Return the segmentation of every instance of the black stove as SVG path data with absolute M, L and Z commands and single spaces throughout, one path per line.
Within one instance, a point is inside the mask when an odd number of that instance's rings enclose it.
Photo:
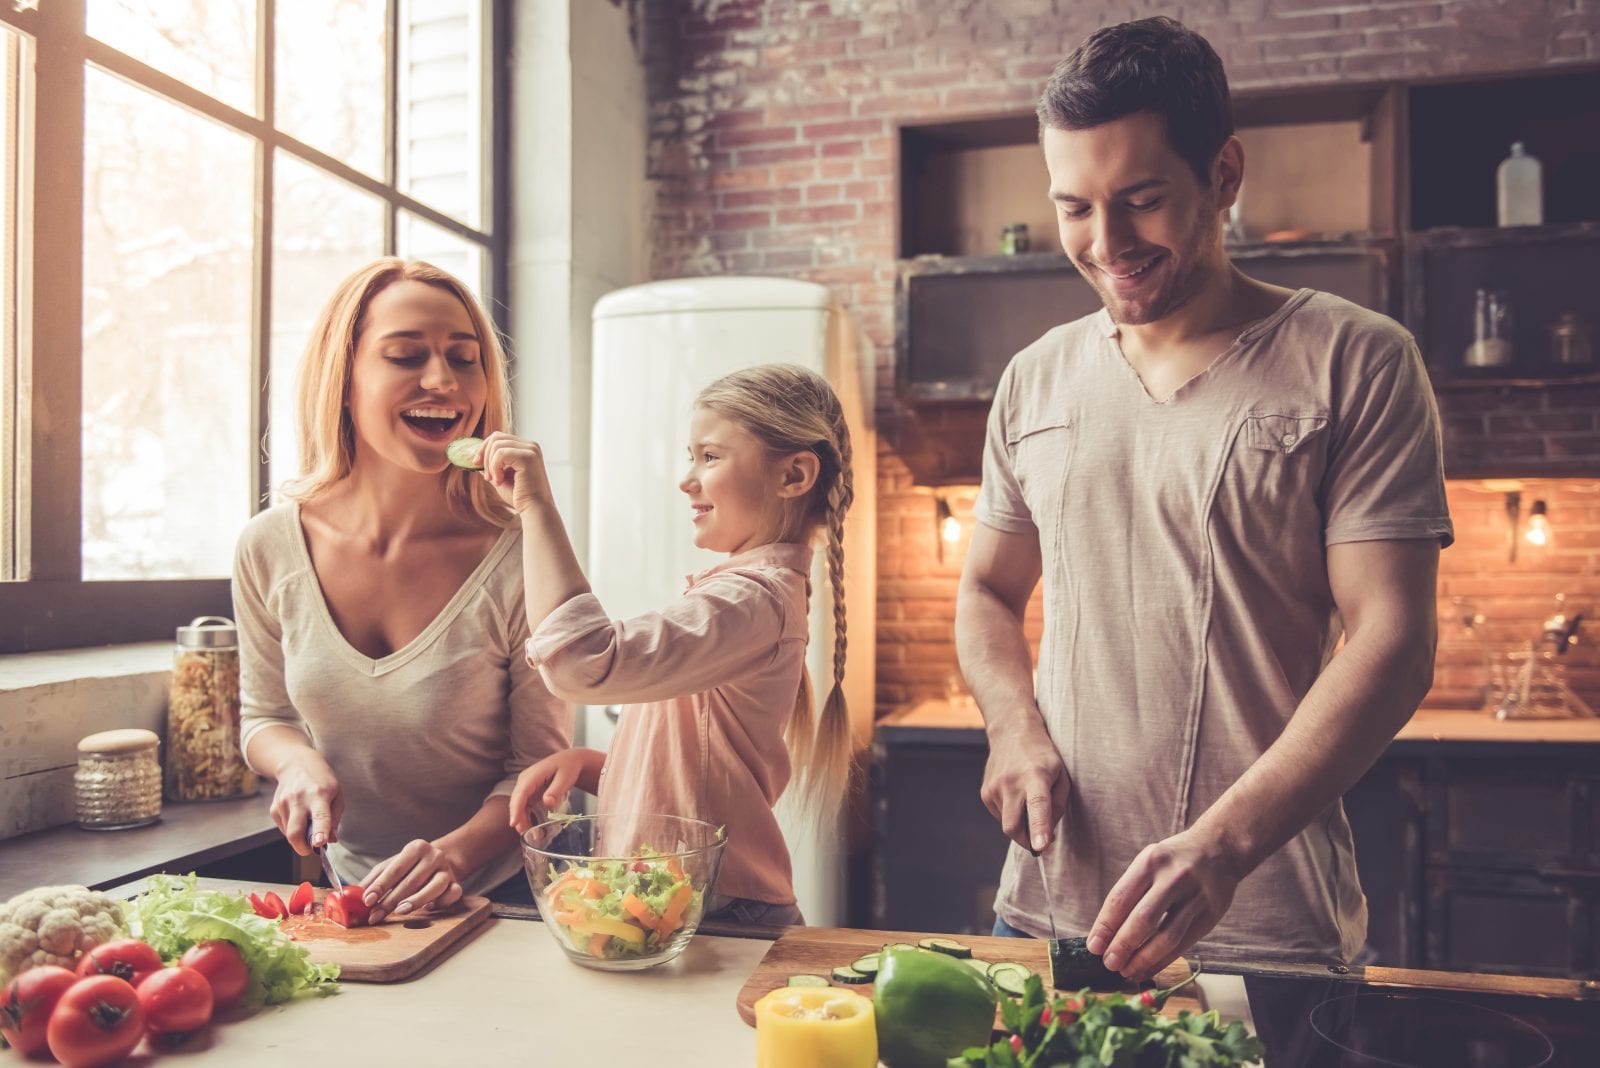
M 1600 1068 L 1600 1002 L 1491 993 L 1409 989 L 1344 980 L 1246 975 L 1244 983 L 1257 1033 L 1266 1050 L 1263 1068 Z

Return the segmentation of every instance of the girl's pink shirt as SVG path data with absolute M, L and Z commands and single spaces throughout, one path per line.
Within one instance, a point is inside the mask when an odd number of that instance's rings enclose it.
M 778 543 L 747 550 L 689 579 L 685 594 L 665 609 L 624 620 L 610 620 L 592 593 L 566 601 L 533 630 L 526 653 L 552 693 L 571 702 L 624 705 L 600 778 L 598 812 L 607 813 L 669 814 L 697 818 L 726 827 L 728 842 L 716 888 L 718 897 L 742 897 L 779 905 L 795 903 L 790 858 L 772 808 L 790 780 L 791 768 L 783 733 L 797 700 L 808 636 L 807 578 L 813 551 L 804 545 Z

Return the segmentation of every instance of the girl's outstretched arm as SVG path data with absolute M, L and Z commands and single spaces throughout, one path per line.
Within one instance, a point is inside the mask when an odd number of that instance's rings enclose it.
M 590 585 L 579 567 L 568 533 L 555 506 L 539 445 L 498 431 L 486 437 L 481 456 L 484 477 L 517 515 L 522 525 L 525 601 L 529 626 L 535 629 L 551 612 L 575 596 L 590 591 Z

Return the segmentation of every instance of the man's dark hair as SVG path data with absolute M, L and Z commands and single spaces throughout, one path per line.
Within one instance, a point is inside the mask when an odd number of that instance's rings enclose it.
M 1202 186 L 1210 187 L 1210 166 L 1224 142 L 1234 132 L 1233 109 L 1222 62 L 1205 38 L 1168 17 L 1158 16 L 1098 29 L 1056 67 L 1036 106 L 1042 135 L 1045 128 L 1072 130 L 1096 127 L 1134 113 L 1148 110 L 1162 119 L 1169 145 L 1192 167 Z

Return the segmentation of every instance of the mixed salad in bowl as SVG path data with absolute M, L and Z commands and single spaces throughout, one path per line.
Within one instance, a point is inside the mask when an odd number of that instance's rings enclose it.
M 725 841 L 720 830 L 703 821 L 671 816 L 598 816 L 559 818 L 529 829 L 523 841 L 525 867 L 542 919 L 567 955 L 582 965 L 610 970 L 627 970 L 654 966 L 676 957 L 692 937 L 711 899 Z

